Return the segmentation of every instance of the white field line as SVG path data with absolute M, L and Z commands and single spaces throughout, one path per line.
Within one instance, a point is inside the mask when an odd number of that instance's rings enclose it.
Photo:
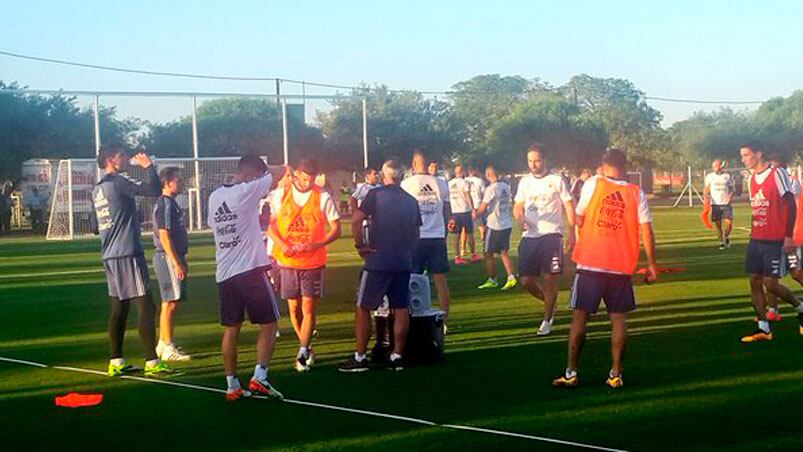
M 625 452 L 622 450 L 563 440 L 478 427 L 448 424 L 439 424 L 435 422 L 414 418 L 358 409 L 291 399 L 284 399 L 285 403 L 307 406 L 318 408 L 364 415 L 450 429 L 469 431 L 530 440 L 571 446 L 580 448 L 612 452 Z M 157 379 L 132 376 L 123 376 L 118 378 L 197 390 L 225 394 L 226 390 L 204 386 Z M 64 366 L 51 366 L 41 363 L 4 357 L 0 357 L 0 361 L 42 368 L 50 368 L 58 370 L 84 373 L 102 376 L 108 376 L 105 372 L 88 369 Z M 254 396 L 259 399 L 267 399 L 267 397 Z

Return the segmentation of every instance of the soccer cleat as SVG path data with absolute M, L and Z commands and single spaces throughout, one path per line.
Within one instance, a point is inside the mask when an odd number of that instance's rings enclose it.
M 516 287 L 517 283 L 517 279 L 514 277 L 509 277 L 505 283 L 502 287 L 501 290 L 505 291 L 513 288 Z
M 484 283 L 479 286 L 478 287 L 479 290 L 490 289 L 498 288 L 499 284 L 496 280 L 492 278 L 488 278 Z
M 187 361 L 191 360 L 191 356 L 184 353 L 180 348 L 173 345 L 168 345 L 163 347 L 162 352 L 159 356 L 161 360 L 171 362 L 176 362 Z
M 150 366 L 146 364 L 144 371 L 144 376 L 159 376 L 174 375 L 178 373 L 177 371 L 169 367 L 168 365 L 161 361 L 159 363 Z
M 725 244 L 726 248 L 730 248 L 731 246 L 731 241 L 729 237 L 725 238 Z
M 116 365 L 109 363 L 107 374 L 112 377 L 118 377 L 128 373 L 132 373 L 134 372 L 141 371 L 142 369 L 131 365 L 125 362 L 120 365 Z
M 304 356 L 300 356 L 295 360 L 294 364 L 295 370 L 298 372 L 307 372 L 311 369 L 310 368 L 307 362 L 307 358 Z
M 564 374 L 557 378 L 552 381 L 552 385 L 555 387 L 562 387 L 573 388 L 579 386 L 579 379 L 576 373 L 572 376 L 568 377 Z
M 248 390 L 252 393 L 266 396 L 272 399 L 283 400 L 283 395 L 278 391 L 267 381 L 261 381 L 256 378 L 252 378 L 249 383 Z
M 613 376 L 609 375 L 609 376 L 606 380 L 606 384 L 611 388 L 615 389 L 623 387 L 623 380 L 621 375 Z
M 249 391 L 243 389 L 239 387 L 235 389 L 227 389 L 225 397 L 227 401 L 236 401 L 240 399 L 245 398 L 251 397 L 252 393 Z
M 771 309 L 767 311 L 766 316 L 767 320 L 770 321 L 777 322 L 782 320 L 782 316 L 779 311 L 778 311 L 774 309 Z
M 310 346 L 310 348 L 308 348 L 307 365 L 307 366 L 312 367 L 315 363 L 316 359 L 316 355 Z
M 454 260 L 456 266 L 460 266 L 469 265 L 470 263 L 471 262 L 467 260 L 462 258 L 463 257 L 459 256 L 455 258 L 455 262 Z
M 399 371 L 404 370 L 404 367 L 403 358 L 399 357 L 398 358 L 394 357 L 396 359 L 390 359 L 387 364 L 387 369 L 394 371 Z
M 537 336 L 546 336 L 550 334 L 552 330 L 552 320 L 549 321 L 543 320 L 537 332 Z
M 765 332 L 759 329 L 755 332 L 751 334 L 743 336 L 741 339 L 741 343 L 748 343 L 764 341 L 771 341 L 773 338 L 772 332 Z
M 155 349 L 157 357 L 161 358 L 163 351 L 166 346 L 160 339 Z
M 363 372 L 369 370 L 370 368 L 367 357 L 360 361 L 355 360 L 353 354 L 349 359 L 343 362 L 338 365 L 338 370 L 341 372 L 346 372 L 350 373 Z
M 724 250 L 726 247 L 725 243 L 724 242 L 720 242 L 718 249 L 720 250 Z
M 478 253 L 474 253 L 471 257 L 471 263 L 476 263 L 480 262 L 484 260 L 483 256 Z
M 803 313 L 798 313 L 798 318 L 800 326 L 799 331 L 800 335 L 803 335 Z

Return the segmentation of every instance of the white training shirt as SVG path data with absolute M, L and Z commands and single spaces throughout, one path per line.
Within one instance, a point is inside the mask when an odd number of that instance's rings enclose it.
M 381 186 L 380 184 L 372 185 L 364 182 L 358 184 L 351 195 L 357 202 L 357 206 L 360 207 L 363 201 L 367 195 L 370 190 L 377 188 Z
M 489 229 L 499 231 L 512 228 L 513 224 L 513 209 L 511 188 L 505 181 L 497 181 L 487 186 L 481 203 L 487 204 L 487 211 L 486 224 Z
M 484 194 L 486 186 L 485 182 L 482 178 L 475 176 L 469 176 L 464 179 L 469 183 L 470 187 L 470 193 L 475 210 L 477 208 L 478 208 L 482 201 Z
M 593 176 L 586 181 L 581 191 L 580 197 L 575 210 L 576 215 L 580 216 L 584 216 L 596 188 L 597 181 L 604 176 Z M 639 193 L 638 216 L 639 224 L 652 223 L 652 217 L 645 193 L 640 188 Z M 578 263 L 577 268 L 584 270 L 613 274 L 624 274 L 594 267 L 579 265 Z M 627 181 L 605 178 L 610 182 L 620 185 L 627 185 Z
M 450 195 L 448 185 L 444 179 L 426 174 L 415 174 L 401 181 L 400 187 L 412 196 L 418 201 L 422 222 L 420 229 L 420 238 L 424 239 L 429 238 L 445 238 L 444 203 L 449 202 Z
M 712 205 L 726 205 L 730 204 L 729 198 L 730 194 L 734 192 L 734 181 L 732 175 L 726 172 L 711 172 L 706 175 L 704 181 L 704 186 L 709 188 Z
M 527 229 L 522 236 L 533 238 L 556 233 L 563 234 L 564 227 L 563 216 L 563 203 L 574 200 L 573 199 L 563 178 L 556 174 L 549 174 L 542 176 L 536 176 L 529 174 L 520 180 L 515 198 L 515 204 L 524 203 L 525 217 Z
M 222 282 L 232 277 L 259 267 L 265 267 L 269 265 L 268 257 L 264 250 L 263 235 L 259 222 L 260 202 L 269 192 L 274 180 L 269 173 L 260 178 L 252 181 L 219 187 L 210 195 L 208 207 L 207 223 L 213 231 L 216 254 L 216 282 Z
M 325 214 L 327 221 L 334 221 L 340 219 L 340 215 L 330 194 L 326 191 L 322 189 L 320 197 L 320 203 L 319 208 Z M 278 218 L 282 205 L 282 201 L 285 191 L 284 187 L 278 187 L 271 192 L 269 200 L 272 220 Z M 299 207 L 303 207 L 309 199 L 313 191 L 302 192 L 296 189 L 295 185 L 292 185 L 292 194 L 294 203 Z
M 453 214 L 470 212 L 473 208 L 469 204 L 470 196 L 470 184 L 466 179 L 461 177 L 462 178 L 453 178 L 448 182 L 450 197 L 450 201 Z

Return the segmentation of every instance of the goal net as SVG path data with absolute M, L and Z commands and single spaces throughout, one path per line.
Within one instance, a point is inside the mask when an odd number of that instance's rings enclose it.
M 91 195 L 95 182 L 103 176 L 103 171 L 98 169 L 94 159 L 71 159 L 59 161 L 57 174 L 51 198 L 51 205 L 47 236 L 47 240 L 67 240 L 91 236 L 90 218 L 93 210 Z M 238 157 L 194 158 L 153 158 L 157 172 L 166 167 L 178 167 L 183 178 L 185 190 L 175 198 L 184 211 L 188 230 L 193 231 L 207 230 L 206 222 L 208 198 L 212 191 L 224 184 L 231 183 L 235 176 Z M 142 232 L 146 233 L 152 231 L 152 212 L 156 198 L 137 197 L 136 201 Z M 141 180 L 145 177 L 144 169 L 132 166 L 127 173 L 132 177 Z

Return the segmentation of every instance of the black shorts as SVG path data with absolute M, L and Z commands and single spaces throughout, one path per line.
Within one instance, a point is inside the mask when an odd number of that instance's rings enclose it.
M 608 313 L 626 313 L 636 309 L 635 297 L 632 282 L 632 276 L 582 270 L 578 270 L 575 275 L 570 298 L 570 307 L 584 311 L 590 314 L 597 313 L 600 302 L 604 300 Z
M 529 237 L 525 237 L 521 239 L 519 246 L 519 273 L 523 276 L 539 276 L 542 274 L 559 274 L 563 272 L 563 243 L 561 234 L 554 233 L 535 238 Z
M 724 219 L 733 219 L 733 211 L 731 205 L 711 205 L 711 220 L 715 222 Z
M 274 292 L 268 278 L 266 268 L 255 268 L 218 283 L 220 322 L 222 326 L 235 326 L 243 323 L 246 311 L 252 324 L 267 324 L 278 320 L 280 316 Z
M 501 252 L 509 250 L 509 245 L 511 232 L 511 228 L 500 230 L 489 229 L 486 233 L 484 250 L 487 253 L 497 254 Z
M 769 241 L 755 240 L 751 239 L 748 244 L 746 252 L 745 271 L 749 274 L 753 274 L 780 278 L 786 275 L 786 265 L 787 260 L 784 254 L 782 241 Z
M 460 213 L 454 213 L 453 216 L 456 224 L 456 228 L 455 232 L 459 234 L 464 228 L 467 233 L 472 233 L 474 228 L 473 223 L 472 216 L 471 212 L 464 212 Z
M 280 282 L 281 294 L 283 299 L 298 299 L 304 297 L 320 299 L 323 295 L 324 271 L 324 267 L 313 269 L 297 269 L 282 267 L 280 269 Z
M 402 272 L 387 272 L 364 270 L 361 273 L 360 280 L 357 292 L 357 306 L 366 309 L 377 310 L 383 303 L 386 296 L 391 309 L 404 309 L 409 307 L 409 293 L 410 273 Z
M 413 273 L 422 274 L 425 270 L 432 274 L 438 274 L 447 273 L 449 269 L 448 252 L 445 238 L 423 238 L 418 241 L 413 253 Z

